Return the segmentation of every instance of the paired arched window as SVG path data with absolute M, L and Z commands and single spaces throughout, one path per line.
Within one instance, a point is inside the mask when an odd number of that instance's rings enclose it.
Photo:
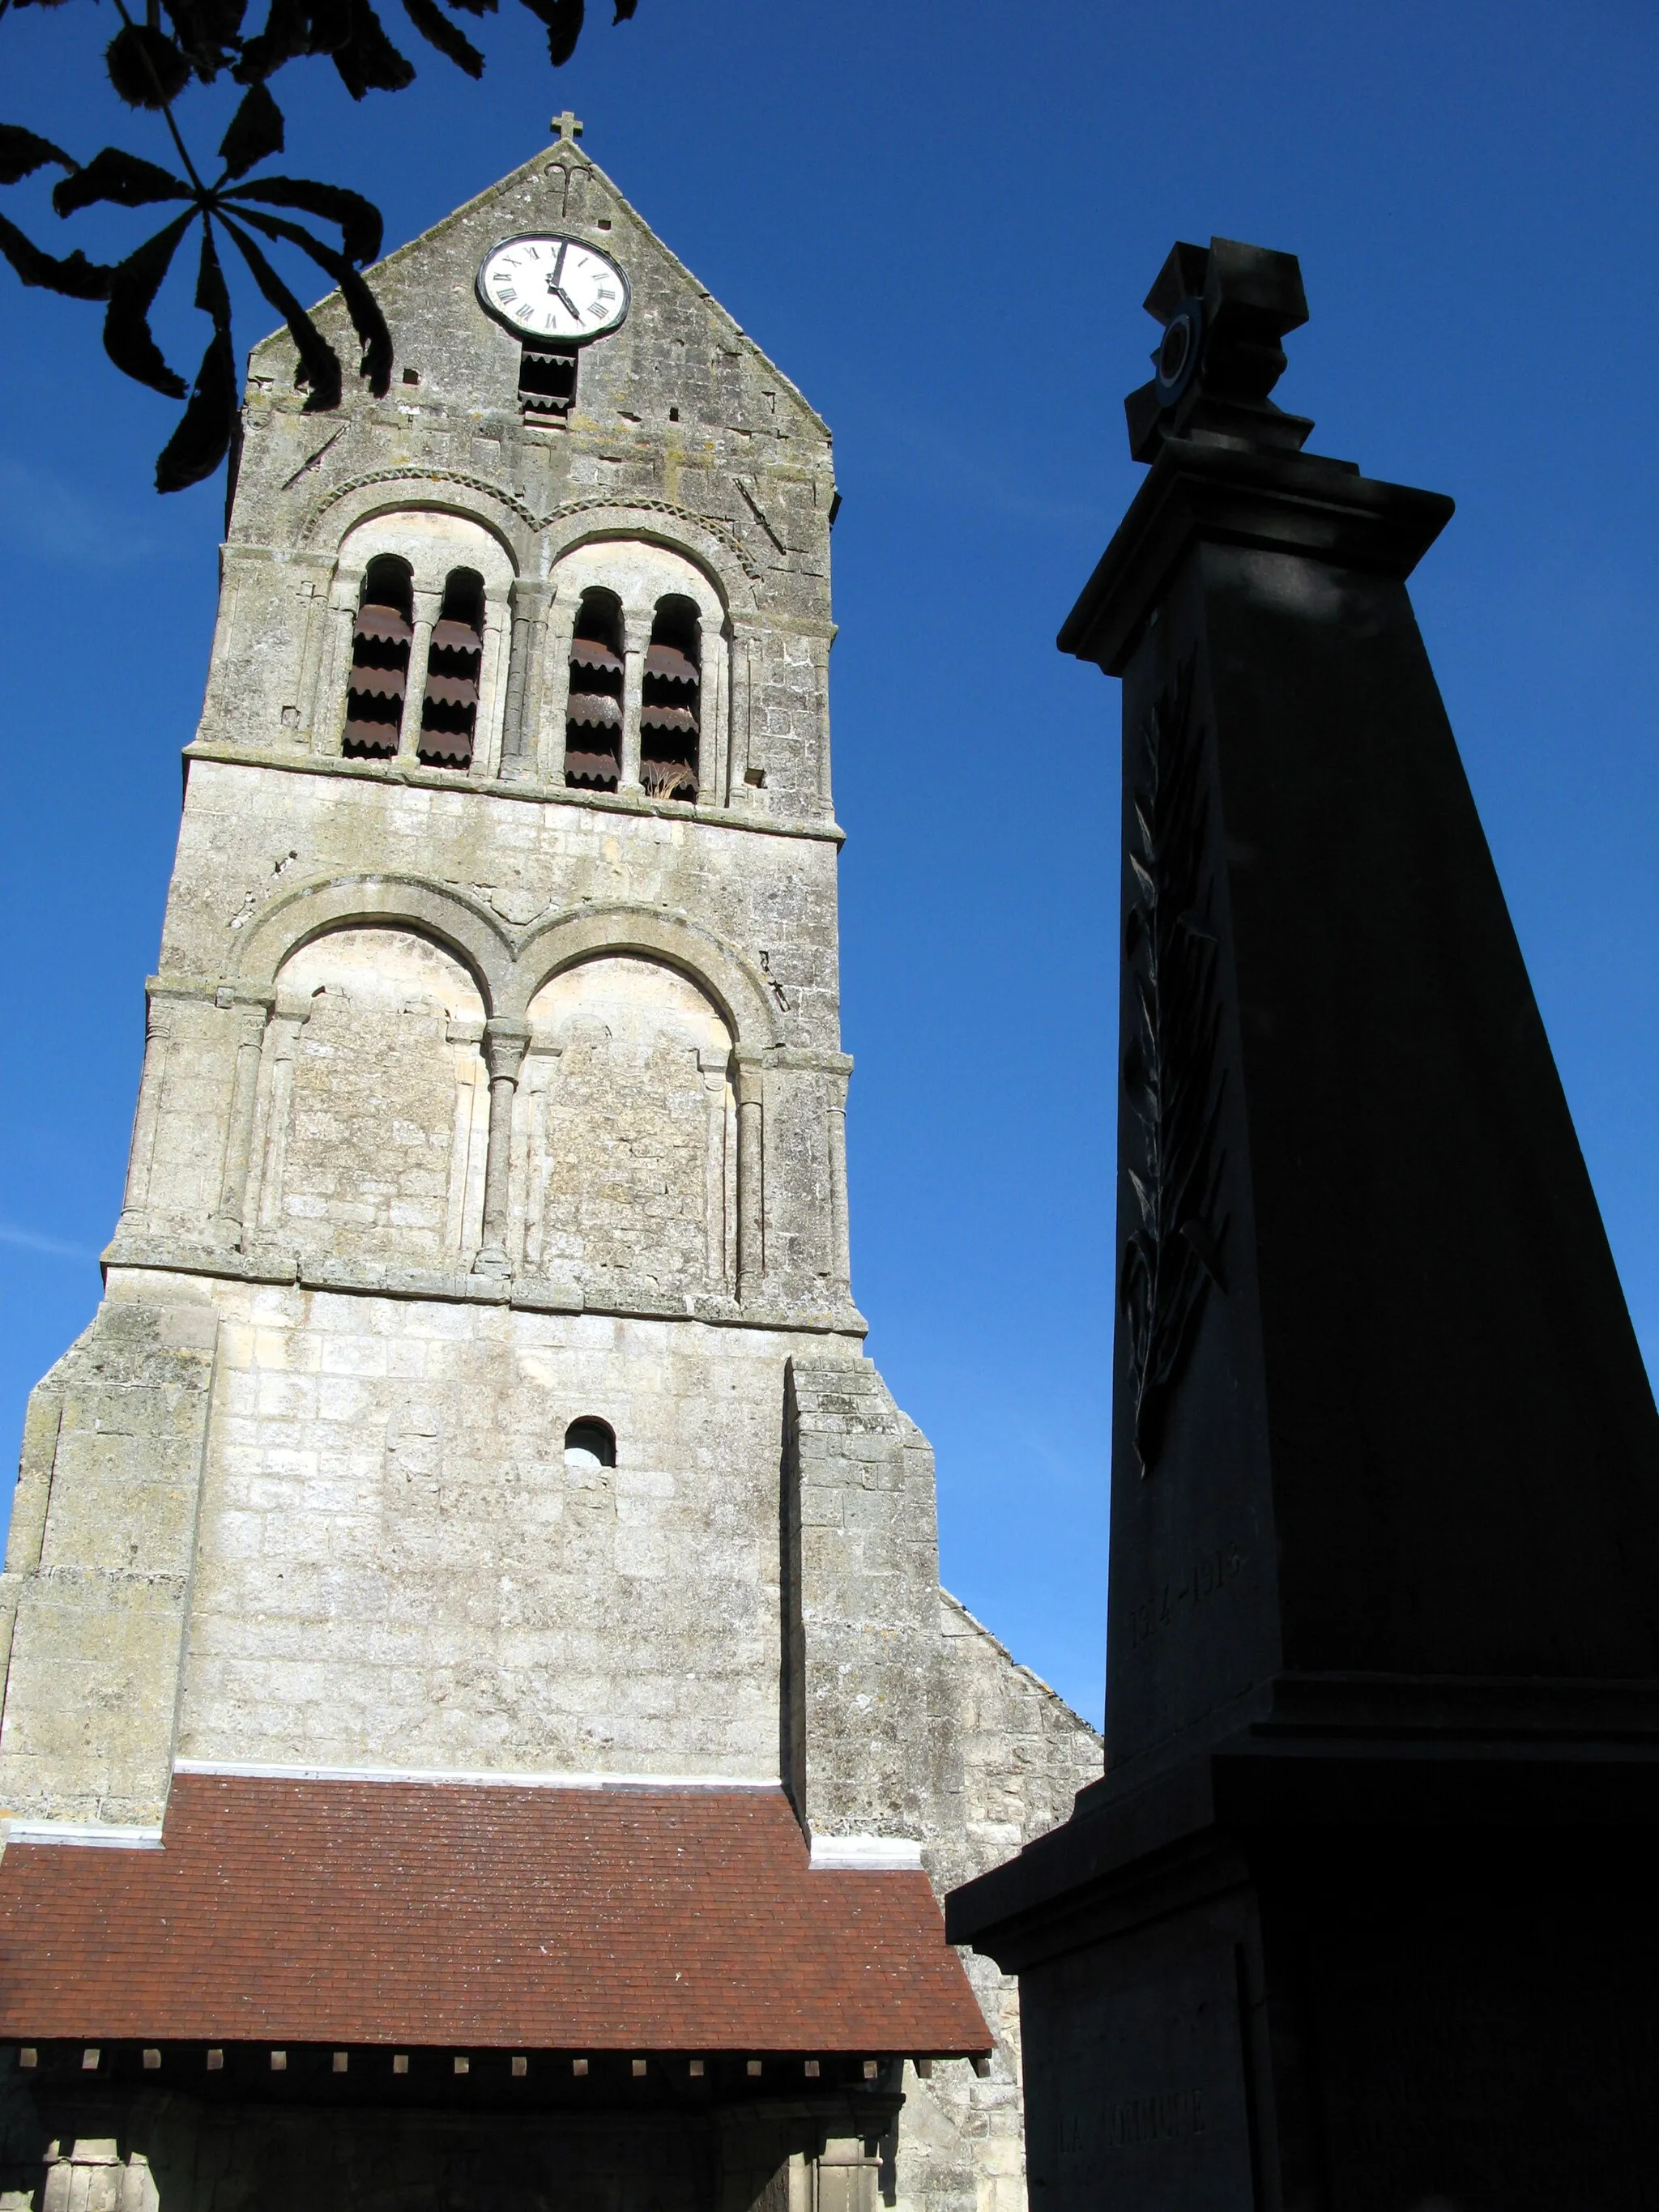
M 701 624 L 697 608 L 690 599 L 673 593 L 658 602 L 644 665 L 641 720 L 641 779 L 645 790 L 653 797 L 694 802 L 699 791 Z
M 556 651 L 568 657 L 565 684 L 551 684 L 563 730 L 543 731 L 532 703 L 543 692 L 528 671 L 509 670 L 496 610 L 510 595 L 514 568 L 509 553 L 482 524 L 453 513 L 414 509 L 368 518 L 342 541 L 341 569 L 362 575 L 351 629 L 341 749 L 346 758 L 374 762 L 400 758 L 445 771 L 527 774 L 544 760 L 573 792 L 635 793 L 690 807 L 709 799 L 724 773 L 724 696 L 729 663 L 724 623 L 714 586 L 687 556 L 656 542 L 610 538 L 574 547 L 555 564 L 550 580 Z M 530 624 L 528 642 L 539 652 L 539 630 Z
M 365 574 L 355 627 L 347 709 L 342 750 L 348 758 L 387 758 L 397 753 L 407 690 L 412 637 L 412 574 L 409 562 L 395 556 L 380 556 L 370 562 Z
M 421 684 L 421 715 L 415 750 L 424 765 L 465 769 L 471 763 L 476 737 L 483 643 L 484 588 L 483 578 L 472 568 L 456 568 L 447 578 L 440 613 L 428 641 L 423 669 L 410 665 L 416 636 L 411 564 L 399 556 L 382 555 L 371 561 L 366 569 L 355 627 L 342 750 L 347 758 L 390 758 L 398 753 L 411 684 Z
M 472 568 L 458 568 L 447 576 L 439 618 L 433 629 L 428 659 L 418 757 L 427 765 L 465 769 L 471 764 L 476 732 L 483 641 L 484 586 L 483 578 Z
M 622 610 L 615 592 L 592 587 L 583 592 L 576 618 L 571 648 L 565 753 L 566 787 L 616 792 L 620 779 L 624 668 Z

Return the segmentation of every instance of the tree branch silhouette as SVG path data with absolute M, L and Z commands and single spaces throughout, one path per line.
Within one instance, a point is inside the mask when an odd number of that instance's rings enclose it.
M 249 173 L 284 149 L 285 120 L 270 82 L 295 59 L 326 55 L 353 99 L 407 87 L 416 69 L 389 36 L 371 0 L 268 0 L 260 27 L 246 31 L 248 0 L 146 0 L 143 21 L 114 0 L 121 24 L 103 57 L 110 83 L 126 106 L 162 118 L 179 166 L 177 173 L 120 148 L 106 146 L 86 162 L 24 125 L 0 123 L 0 187 L 55 166 L 65 173 L 51 194 L 60 219 L 100 204 L 131 208 L 184 202 L 184 208 L 118 263 L 94 263 L 80 250 L 56 257 L 0 214 L 0 253 L 22 283 L 105 306 L 103 346 L 112 363 L 133 380 L 185 404 L 155 465 L 156 489 L 177 491 L 211 476 L 229 457 L 229 495 L 240 447 L 240 409 L 231 302 L 215 234 L 222 234 L 295 341 L 309 412 L 338 407 L 345 374 L 337 354 L 258 242 L 259 238 L 300 252 L 339 287 L 360 347 L 356 373 L 377 397 L 387 392 L 394 356 L 389 331 L 361 269 L 379 257 L 384 225 L 377 207 L 358 192 L 320 180 Z M 166 361 L 149 325 L 152 308 L 188 232 L 200 227 L 195 305 L 210 323 L 205 349 L 191 385 Z M 218 149 L 221 173 L 209 184 L 191 154 L 174 108 L 191 89 L 224 75 L 246 88 Z M 435 0 L 401 0 L 409 23 L 427 43 L 470 77 L 482 75 L 485 58 Z M 584 0 L 521 0 L 545 29 L 553 67 L 570 58 L 584 27 Z M 446 0 L 448 9 L 477 17 L 495 12 L 498 0 Z M 64 5 L 64 0 L 0 0 L 0 21 L 18 5 Z M 337 247 L 292 214 L 338 228 Z M 616 23 L 632 17 L 638 0 L 614 0 Z

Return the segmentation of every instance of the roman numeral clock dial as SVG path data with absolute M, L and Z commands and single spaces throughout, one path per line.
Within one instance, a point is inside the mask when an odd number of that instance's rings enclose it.
M 617 329 L 628 312 L 629 292 L 626 276 L 608 256 L 576 240 L 553 235 L 512 238 L 492 249 L 479 269 L 477 289 L 481 305 L 494 317 L 524 338 L 565 348 L 582 344 Z

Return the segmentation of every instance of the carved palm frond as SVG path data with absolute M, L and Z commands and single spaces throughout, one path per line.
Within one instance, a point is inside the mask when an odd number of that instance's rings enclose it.
M 1227 1222 L 1218 1212 L 1224 1156 L 1217 1139 L 1224 1079 L 1219 1065 L 1220 1015 L 1215 975 L 1216 942 L 1208 923 L 1207 804 L 1202 778 L 1204 747 L 1193 708 L 1193 668 L 1188 662 L 1158 702 L 1141 732 L 1140 775 L 1133 788 L 1127 853 L 1133 891 L 1125 926 L 1125 979 L 1134 1018 L 1121 1073 L 1130 1122 L 1124 1133 L 1138 1222 L 1126 1241 L 1120 1276 L 1120 1307 L 1127 1332 L 1135 1446 L 1145 1473 L 1151 1473 L 1161 1448 L 1169 1403 L 1189 1351 L 1208 1288 L 1224 1290 L 1219 1258 Z

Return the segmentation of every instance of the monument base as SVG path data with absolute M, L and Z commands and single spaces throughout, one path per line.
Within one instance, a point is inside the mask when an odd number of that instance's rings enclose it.
M 948 1931 L 1020 1975 L 1032 2212 L 1622 2212 L 1651 2206 L 1659 2159 L 1659 2022 L 1651 1990 L 1659 1925 L 1653 1865 L 1659 1774 L 1653 1740 L 1547 1746 L 1429 1742 L 1274 1747 L 1251 1731 L 1135 1788 L 1110 1778 L 1080 1794 L 1072 1821 L 950 1900 Z

